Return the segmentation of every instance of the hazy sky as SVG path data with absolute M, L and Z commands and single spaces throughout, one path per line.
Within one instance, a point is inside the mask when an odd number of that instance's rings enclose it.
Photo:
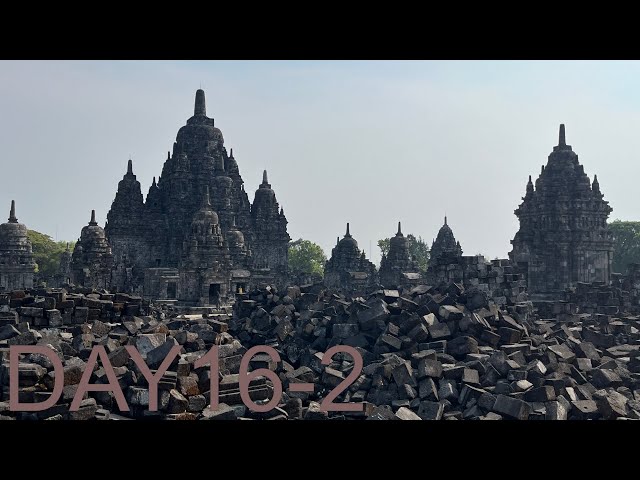
M 347 221 L 360 246 L 378 262 L 377 240 L 395 234 L 397 221 L 402 221 L 404 233 L 419 235 L 431 242 L 443 222 L 444 213 L 465 253 L 505 258 L 519 223 L 513 212 L 522 199 L 529 173 L 535 180 L 557 140 L 559 123 L 566 123 L 567 143 L 572 145 L 591 180 L 597 173 L 601 189 L 613 209 L 611 219 L 639 220 L 640 148 L 640 62 L 630 61 L 93 61 L 1 61 L 0 66 L 0 222 L 8 216 L 10 199 L 16 199 L 18 220 L 59 240 L 75 240 L 95 208 L 98 222 L 103 225 L 130 154 L 145 196 L 154 175 L 158 177 L 178 130 L 193 113 L 194 91 L 201 86 L 206 92 L 208 114 L 222 131 L 227 149 L 232 148 L 251 201 L 264 168 L 289 221 L 289 234 L 318 242 L 329 256 L 337 236 L 343 236 Z

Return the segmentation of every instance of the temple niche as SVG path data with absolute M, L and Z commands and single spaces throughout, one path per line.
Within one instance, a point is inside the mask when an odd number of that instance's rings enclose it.
M 590 181 L 571 146 L 566 144 L 564 125 L 560 125 L 558 144 L 553 150 L 534 185 L 530 176 L 526 188 L 526 192 L 519 207 L 514 212 L 519 219 L 520 228 L 511 242 L 514 247 L 508 256 L 526 273 L 529 292 L 536 294 L 551 294 L 556 293 L 579 282 L 609 282 L 613 250 L 613 240 L 607 224 L 607 219 L 612 209 L 604 199 L 596 176 Z
M 23 224 L 18 222 L 15 210 L 15 201 L 12 199 L 8 221 L 0 225 L 0 291 L 4 291 L 28 289 L 33 287 L 36 264 L 33 257 L 32 246 L 27 234 L 27 227 Z
M 396 288 L 400 286 L 415 285 L 419 283 L 422 278 L 417 263 L 412 257 L 409 252 L 409 242 L 408 238 L 404 236 L 401 230 L 401 223 L 398 221 L 398 229 L 396 235 L 390 238 L 390 246 L 388 254 L 382 256 L 381 260 L 379 273 L 380 283 L 387 288 Z
M 288 274 L 288 245 L 287 220 L 264 170 L 263 180 L 256 191 L 254 201 L 250 201 L 232 149 L 227 154 L 222 133 L 206 113 L 205 93 L 201 89 L 196 92 L 193 116 L 179 129 L 172 149 L 168 154 L 157 182 L 155 176 L 145 200 L 130 159 L 107 217 L 105 232 L 114 254 L 113 286 L 115 290 L 141 294 L 148 298 L 208 304 L 208 291 L 204 293 L 195 285 L 206 280 L 192 280 L 186 272 L 202 271 L 194 262 L 218 262 L 205 265 L 210 272 L 217 271 L 210 279 L 226 299 L 231 300 L 234 294 L 261 284 L 285 284 Z M 214 227 L 216 239 L 200 237 L 195 240 L 194 222 L 202 222 L 209 209 L 218 217 Z M 213 243 L 220 241 L 224 257 L 214 255 Z M 208 207 L 202 205 L 204 191 L 209 191 Z
M 347 222 L 346 232 L 343 238 L 338 240 L 336 245 L 332 250 L 330 259 L 326 262 L 324 274 L 324 282 L 327 287 L 340 289 L 345 292 L 363 292 L 372 287 L 377 286 L 378 277 L 375 265 L 366 258 L 364 250 L 360 251 L 357 242 L 350 233 L 349 224 Z

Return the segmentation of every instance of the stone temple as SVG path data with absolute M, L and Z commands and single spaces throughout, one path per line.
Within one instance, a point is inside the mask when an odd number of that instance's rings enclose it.
M 446 261 L 451 258 L 461 257 L 463 252 L 460 243 L 456 240 L 452 230 L 447 222 L 447 217 L 445 216 L 443 225 L 440 229 L 435 240 L 432 243 L 430 251 L 430 264 L 435 264 L 440 260 Z
M 0 224 L 0 291 L 5 290 L 5 291 L 26 289 L 33 287 L 36 264 L 33 256 L 31 243 L 27 235 L 27 227 L 23 224 L 18 222 L 15 210 L 15 202 L 12 199 L 9 218 L 7 223 Z
M 566 144 L 564 125 L 560 125 L 558 145 L 554 147 L 534 186 L 530 176 L 522 202 L 515 212 L 521 226 L 512 241 L 513 248 L 509 255 L 526 274 L 529 292 L 536 294 L 549 294 L 573 286 L 578 282 L 609 282 L 613 250 L 613 239 L 607 225 L 607 219 L 612 209 L 604 199 L 596 175 L 591 183 L 571 146 Z
M 422 278 L 417 263 L 410 254 L 409 249 L 409 242 L 408 238 L 404 236 L 401 230 L 401 223 L 398 221 L 398 229 L 396 235 L 390 238 L 390 242 L 388 254 L 382 256 L 379 271 L 380 283 L 387 288 L 395 288 L 399 286 L 414 285 L 419 283 Z
M 377 285 L 378 278 L 376 268 L 374 264 L 366 258 L 364 250 L 360 251 L 357 242 L 350 233 L 349 224 L 347 222 L 346 232 L 343 238 L 337 240 L 337 244 L 332 250 L 331 256 L 325 265 L 324 278 L 325 285 L 330 288 L 338 288 L 346 292 L 363 292 L 372 287 Z
M 264 170 L 262 182 L 256 192 L 253 204 L 249 200 L 232 148 L 228 155 L 222 133 L 214 124 L 214 119 L 206 116 L 205 93 L 201 89 L 196 92 L 194 114 L 179 130 L 171 152 L 169 152 L 158 181 L 154 178 L 145 200 L 130 160 L 107 216 L 104 232 L 113 252 L 111 290 L 137 293 L 153 299 L 174 299 L 188 303 L 211 304 L 218 297 L 231 299 L 235 294 L 262 283 L 282 284 L 288 274 L 288 245 L 287 220 Z
M 71 263 L 71 274 L 74 283 L 87 287 L 105 289 L 109 289 L 111 284 L 111 277 L 113 265 L 113 256 L 111 248 L 106 238 L 104 229 L 97 224 L 95 216 L 95 210 L 92 210 L 90 222 L 82 228 L 80 237 L 76 243 L 73 251 Z

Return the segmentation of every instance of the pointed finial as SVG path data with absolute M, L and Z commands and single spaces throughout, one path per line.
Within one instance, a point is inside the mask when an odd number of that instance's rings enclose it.
M 132 159 L 130 158 L 129 157 L 127 169 L 127 174 L 133 174 L 132 165 Z
M 205 188 L 205 193 L 203 199 L 203 206 L 211 207 L 210 201 L 209 190 L 209 185 L 206 185 Z
M 447 225 L 447 217 L 445 213 L 444 220 L 444 225 Z
M 399 220 L 398 224 L 398 228 L 397 235 L 400 236 L 402 235 L 401 228 L 401 223 Z
M 263 182 L 261 183 L 266 184 L 268 183 L 267 171 L 266 168 L 263 172 Z
M 230 158 L 233 158 L 233 148 L 231 148 L 230 151 Z
M 153 177 L 152 186 L 154 186 L 155 188 L 156 184 L 156 178 L 155 176 Z
M 91 226 L 97 225 L 97 223 L 95 217 L 95 210 L 92 210 L 91 213 L 91 219 L 89 223 L 89 225 L 93 225 Z
M 169 160 L 171 158 L 170 151 L 168 151 L 167 154 L 167 160 Z
M 594 179 L 592 185 L 592 190 L 597 193 L 600 193 L 600 189 L 599 184 L 597 177 L 597 175 L 594 175 Z
M 337 237 L 336 246 L 338 245 L 340 240 L 339 236 Z
M 194 115 L 206 115 L 206 111 L 205 94 L 202 89 L 198 89 L 196 92 L 194 110 Z
M 529 197 L 533 194 L 534 190 L 532 179 L 531 175 L 529 175 L 528 184 L 527 182 L 526 191 L 526 196 Z
M 280 215 L 282 216 L 284 215 L 284 211 L 282 206 L 280 210 Z
M 15 202 L 13 199 L 11 202 L 9 221 L 9 223 L 17 223 L 18 220 L 17 219 L 15 213 Z
M 560 124 L 559 131 L 559 146 L 566 146 L 565 127 L 565 125 L 564 124 Z
M 351 237 L 350 232 L 350 227 L 349 223 L 347 223 L 346 228 L 346 232 L 345 237 Z

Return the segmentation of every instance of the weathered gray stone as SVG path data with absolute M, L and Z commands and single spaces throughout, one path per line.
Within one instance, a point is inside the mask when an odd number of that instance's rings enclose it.
M 425 401 L 421 401 L 419 409 L 417 413 L 420 418 L 424 420 L 441 420 L 444 410 L 444 406 L 441 402 Z
M 504 395 L 499 394 L 496 399 L 493 410 L 514 419 L 521 420 L 527 420 L 531 410 L 530 405 L 522 400 Z
M 215 410 L 208 406 L 202 411 L 203 419 L 208 420 L 236 420 L 236 415 L 235 410 L 228 405 L 224 403 L 220 403 Z
M 469 354 L 473 354 L 478 353 L 478 342 L 473 337 L 467 336 L 461 336 L 447 342 L 447 353 L 457 358 L 463 357 Z
M 409 409 L 405 407 L 400 407 L 396 412 L 396 417 L 401 420 L 421 420 L 421 417 Z

